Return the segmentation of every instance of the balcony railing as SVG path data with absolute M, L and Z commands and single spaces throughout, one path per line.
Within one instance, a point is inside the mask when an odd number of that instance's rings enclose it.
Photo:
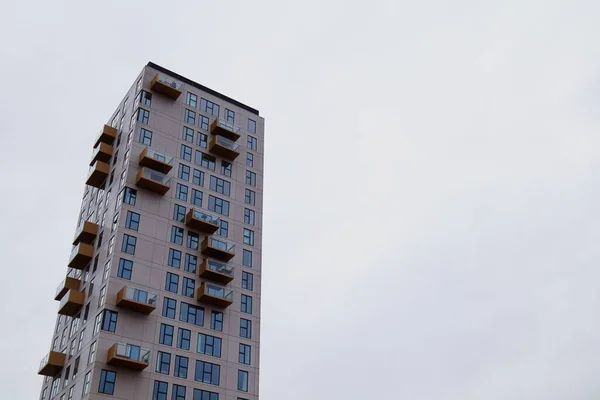
M 151 89 L 175 100 L 181 95 L 183 84 L 180 82 L 172 78 L 160 73 L 156 74 L 151 83 Z
M 228 261 L 235 256 L 235 244 L 228 242 L 224 240 L 215 238 L 210 236 L 206 236 L 202 242 L 201 249 L 201 253 L 209 257 L 212 257 L 222 261 Z
M 98 147 L 100 143 L 104 143 L 109 145 L 113 145 L 112 144 L 115 139 L 117 135 L 117 129 L 109 125 L 105 124 L 102 129 L 98 135 L 96 142 L 95 140 L 94 148 Z
M 117 294 L 117 299 L 116 306 L 127 308 L 139 312 L 149 314 L 155 310 L 158 296 L 156 294 L 143 290 L 127 286 L 124 286 Z
M 107 363 L 114 366 L 119 367 L 127 368 L 135 370 L 143 370 L 149 365 L 151 357 L 151 351 L 140 346 L 124 343 L 115 343 L 108 349 Z
M 90 221 L 84 221 L 79 227 L 76 231 L 74 238 L 73 245 L 76 245 L 81 242 L 87 244 L 91 244 L 94 240 L 98 232 L 98 224 L 94 223 Z
M 60 301 L 59 307 L 58 314 L 74 317 L 80 310 L 82 308 L 85 301 L 85 293 L 81 292 L 76 289 L 69 289 L 62 297 Z
M 193 208 L 188 211 L 185 220 L 186 225 L 194 229 L 199 230 L 203 232 L 211 234 L 218 230 L 220 225 L 219 224 L 220 218 L 214 216 L 210 214 L 206 213 L 201 210 L 196 208 Z
M 146 167 L 142 167 L 139 171 L 136 178 L 136 185 L 143 188 L 150 190 L 163 195 L 169 191 L 170 187 L 171 177 L 166 175 L 162 173 Z
M 139 161 L 140 166 L 148 167 L 154 170 L 159 171 L 166 174 L 172 169 L 173 165 L 173 157 L 171 156 L 160 153 L 148 147 L 145 147 L 140 154 Z
M 80 287 L 81 281 L 73 277 L 68 276 L 58 285 L 55 296 L 55 300 L 61 300 L 66 293 L 70 290 L 78 291 Z
M 97 161 L 91 166 L 86 182 L 86 184 L 93 187 L 100 188 L 108 176 L 110 170 L 110 166 L 108 164 L 101 161 Z
M 216 155 L 232 161 L 236 159 L 240 154 L 238 149 L 239 145 L 233 141 L 225 137 L 219 135 L 215 135 L 211 140 L 209 146 L 209 151 Z
M 197 300 L 201 302 L 223 308 L 227 308 L 229 306 L 233 303 L 233 291 L 220 286 L 214 285 L 209 283 L 203 282 L 197 292 Z
M 72 249 L 68 265 L 69 267 L 77 269 L 84 269 L 91 260 L 93 256 L 94 250 L 94 246 L 84 243 L 79 243 Z
M 41 361 L 39 365 L 39 370 L 37 374 L 47 376 L 54 377 L 60 373 L 65 363 L 66 355 L 67 354 L 53 351 L 50 351 Z
M 215 135 L 219 135 L 227 138 L 233 141 L 237 141 L 240 137 L 240 128 L 234 124 L 222 119 L 218 118 L 211 123 L 210 129 L 210 133 Z
M 234 278 L 234 267 L 218 261 L 210 259 L 204 259 L 200 266 L 200 276 L 204 278 L 224 284 L 231 282 Z

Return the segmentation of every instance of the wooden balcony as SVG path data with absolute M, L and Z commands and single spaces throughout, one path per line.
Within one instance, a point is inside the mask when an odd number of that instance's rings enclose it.
M 182 92 L 182 83 L 179 82 L 165 75 L 159 73 L 156 74 L 151 83 L 151 90 L 162 94 L 174 100 L 178 99 Z
M 67 354 L 53 351 L 50 351 L 44 358 L 40 363 L 39 368 L 38 374 L 40 375 L 54 377 L 58 375 L 62 370 L 64 366 Z
M 226 308 L 230 306 L 233 302 L 233 292 L 224 288 L 214 285 L 203 282 L 200 287 L 197 291 L 197 300 L 202 303 L 207 304 L 221 308 Z
M 145 314 L 150 314 L 156 309 L 157 295 L 135 288 L 124 286 L 117 294 L 117 298 L 116 305 L 119 307 L 125 308 Z
M 107 364 L 117 367 L 130 369 L 132 370 L 139 371 L 143 370 L 149 366 L 151 353 L 150 350 L 134 345 L 123 343 L 115 343 L 109 348 L 107 356 Z
M 136 184 L 137 186 L 157 193 L 163 195 L 167 193 L 170 189 L 171 178 L 163 173 L 144 167 L 141 167 L 136 177 Z
M 82 282 L 80 280 L 72 277 L 66 277 L 57 288 L 55 298 L 57 301 L 61 300 L 66 293 L 70 290 L 79 291 L 80 286 Z
M 97 161 L 101 161 L 106 163 L 110 163 L 109 162 L 113 154 L 113 147 L 105 143 L 100 143 L 100 145 L 96 147 L 93 153 L 92 159 L 89 165 L 91 166 Z
M 212 234 L 218 230 L 220 226 L 219 223 L 219 219 L 196 208 L 191 208 L 186 215 L 185 220 L 185 224 L 192 229 L 200 231 L 205 233 Z
M 173 157 L 159 153 L 148 147 L 145 147 L 142 151 L 139 158 L 138 162 L 140 166 L 147 167 L 160 172 L 166 174 L 172 169 L 173 165 Z
M 99 147 L 100 143 L 104 143 L 110 145 L 113 143 L 117 135 L 118 131 L 117 129 L 112 127 L 108 125 L 104 125 L 101 131 L 98 136 L 96 141 L 94 145 L 94 148 Z
M 210 133 L 214 135 L 219 135 L 224 137 L 234 142 L 240 138 L 240 128 L 232 123 L 228 122 L 225 120 L 217 118 L 211 123 L 210 128 Z
M 77 230 L 74 238 L 73 245 L 77 245 L 79 243 L 91 244 L 95 239 L 97 235 L 99 228 L 97 224 L 90 221 L 84 221 L 83 223 Z
M 92 166 L 88 175 L 86 182 L 87 185 L 98 188 L 101 188 L 104 182 L 108 176 L 110 170 L 110 166 L 106 163 L 101 161 L 96 161 Z
M 227 284 L 234 279 L 234 268 L 223 263 L 208 259 L 204 259 L 200 265 L 199 272 L 200 277 L 209 280 L 223 284 Z
M 74 289 L 70 289 L 62 298 L 60 302 L 59 307 L 58 314 L 74 317 L 80 311 L 84 304 L 85 300 L 85 293 Z
M 214 136 L 209 143 L 209 151 L 213 154 L 224 158 L 231 161 L 235 160 L 239 155 L 239 145 L 232 141 L 224 137 L 220 136 Z
M 91 260 L 93 256 L 94 251 L 94 247 L 91 245 L 83 243 L 80 243 L 72 250 L 68 265 L 71 268 L 80 269 L 80 270 L 84 269 Z

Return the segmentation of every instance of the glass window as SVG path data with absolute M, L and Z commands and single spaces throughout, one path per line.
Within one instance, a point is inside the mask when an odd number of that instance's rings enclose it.
M 158 351 L 157 354 L 156 370 L 154 370 L 158 373 L 165 374 L 169 375 L 170 371 L 171 353 L 165 353 L 167 352 Z
M 248 345 L 239 343 L 239 357 L 238 362 L 242 364 L 245 364 L 250 365 L 251 363 L 251 347 Z
M 83 387 L 82 396 L 86 396 L 89 392 L 90 388 L 91 372 L 90 370 L 89 372 L 87 372 L 84 378 Z
M 250 167 L 253 167 L 253 154 L 249 152 L 247 152 L 246 165 Z
M 244 210 L 244 223 L 250 225 L 255 225 L 255 213 L 253 210 L 246 208 Z
M 154 381 L 154 385 L 153 394 L 152 400 L 167 400 L 168 385 L 166 382 L 158 381 Z
M 150 106 L 151 106 L 151 104 L 152 94 L 143 90 L 140 93 L 140 101 L 143 105 Z
M 197 352 L 203 354 L 211 356 L 221 358 L 221 338 L 209 335 L 198 333 Z
M 208 146 L 208 144 L 207 139 L 208 139 L 207 135 L 200 132 L 198 132 L 198 145 L 203 148 L 207 148 Z
M 212 311 L 211 314 L 211 319 L 210 328 L 217 331 L 222 331 L 223 329 L 223 313 L 218 311 Z
M 222 160 L 221 163 L 221 173 L 226 176 L 231 177 L 232 173 L 232 163 L 225 161 Z
M 123 237 L 121 251 L 125 253 L 127 253 L 133 255 L 135 254 L 136 243 L 137 239 L 136 237 L 130 235 L 124 234 Z
M 108 394 L 113 395 L 115 386 L 116 376 L 116 372 L 102 369 L 100 379 L 98 391 L 100 393 Z
M 188 191 L 188 186 L 187 186 L 177 183 L 176 188 L 176 198 L 183 201 L 187 201 Z
M 189 350 L 190 348 L 191 335 L 191 331 L 187 329 L 181 328 L 178 329 L 177 347 L 182 349 Z
M 256 133 L 256 122 L 254 120 L 250 119 L 248 119 L 248 131 L 251 133 Z
M 123 202 L 128 205 L 135 206 L 136 202 L 137 194 L 137 190 L 127 187 L 125 187 L 124 192 Z
M 171 242 L 172 242 L 179 245 L 183 245 L 183 239 L 184 231 L 181 227 L 172 226 L 171 235 Z
M 248 390 L 248 371 L 238 370 L 238 380 L 237 389 L 240 391 L 247 392 Z
M 226 238 L 228 237 L 228 227 L 229 225 L 227 221 L 220 219 L 219 222 L 220 226 L 218 232 L 217 231 L 218 235 L 219 235 Z
M 245 203 L 250 205 L 255 206 L 255 192 L 251 190 L 247 189 L 245 189 Z
M 195 142 L 194 141 L 194 130 L 188 127 L 184 126 L 183 129 L 183 134 L 182 132 L 183 139 L 191 143 Z
M 144 124 L 148 124 L 150 112 L 147 110 L 140 108 L 139 107 L 137 114 L 137 121 L 142 123 Z
M 199 124 L 198 124 L 201 129 L 208 131 L 209 127 L 209 118 L 205 116 L 201 115 L 199 115 Z
M 246 170 L 246 184 L 253 186 L 256 186 L 256 175 L 254 172 Z
M 242 294 L 241 297 L 241 312 L 245 313 L 252 314 L 252 297 L 244 294 Z
M 189 92 L 188 91 L 187 96 L 186 104 L 194 108 L 197 108 L 197 95 L 196 95 Z
M 183 144 L 181 144 L 180 154 L 180 158 L 190 162 L 192 161 L 192 148 Z
M 242 288 L 245 289 L 249 290 L 253 290 L 253 274 L 249 273 L 245 271 L 242 271 Z
M 243 250 L 243 265 L 247 267 L 252 268 L 252 252 L 248 250 L 244 249 Z
M 229 216 L 229 202 L 227 201 L 211 195 L 209 195 L 209 200 L 208 209 L 211 211 L 227 216 Z
M 219 396 L 218 393 L 211 392 L 199 389 L 194 389 L 193 396 L 193 400 L 219 400 Z M 240 400 L 244 400 L 242 399 L 237 399 Z
M 168 318 L 175 319 L 176 311 L 176 300 L 165 297 L 163 301 L 163 309 L 162 316 Z
M 184 181 L 189 181 L 190 171 L 190 167 L 184 164 L 179 164 L 179 168 L 178 175 L 179 179 L 186 180 Z
M 203 186 L 204 176 L 204 172 L 196 169 L 194 169 L 193 174 L 193 183 L 197 185 Z
M 227 122 L 234 123 L 235 118 L 235 114 L 232 110 L 226 109 L 225 110 L 225 118 Z
M 195 233 L 191 232 L 188 231 L 187 238 L 187 247 L 192 249 L 196 249 L 196 251 L 199 247 L 199 235 Z
M 175 376 L 180 378 L 187 379 L 188 369 L 188 365 L 189 359 L 186 357 L 180 356 L 176 356 L 175 361 L 175 367 L 174 374 Z M 185 391 L 184 394 L 183 400 L 185 400 Z
M 195 255 L 186 253 L 185 256 L 185 267 L 184 267 L 187 272 L 196 273 L 197 263 L 197 256 Z
M 195 374 L 194 379 L 197 381 L 209 384 L 219 385 L 220 379 L 220 365 L 198 360 L 196 362 Z
M 140 134 L 139 141 L 144 144 L 148 146 L 151 146 L 152 142 L 152 132 L 149 130 L 142 128 L 140 130 Z
M 101 290 L 99 294 L 98 307 L 100 308 L 104 305 L 106 294 L 106 286 L 104 286 Z
M 203 206 L 202 205 L 203 192 L 200 191 L 192 188 L 191 203 L 199 207 Z
M 230 196 L 230 193 L 231 184 L 230 182 L 217 177 L 211 174 L 210 179 L 210 189 L 219 193 Z
M 179 317 L 180 321 L 186 322 L 197 325 L 203 326 L 204 314 L 204 308 L 196 306 L 186 303 L 182 302 L 180 309 L 180 315 Z
M 174 249 L 169 249 L 168 260 L 168 265 L 175 268 L 180 268 L 181 258 L 181 251 Z
M 127 228 L 136 231 L 138 231 L 140 218 L 140 214 L 131 211 L 127 211 L 125 226 Z
M 201 98 L 200 104 L 200 108 L 202 111 L 207 113 L 218 117 L 220 113 L 220 106 L 217 104 L 203 98 Z
M 174 205 L 173 218 L 173 219 L 180 222 L 184 222 L 185 220 L 186 208 L 180 205 L 176 204 Z
M 257 140 L 255 137 L 248 135 L 247 138 L 247 147 L 252 150 L 257 150 Z
M 195 283 L 195 280 L 190 278 L 185 277 L 183 278 L 182 291 L 182 295 L 194 298 Z
M 254 231 L 244 228 L 243 235 L 243 239 L 245 244 L 252 246 L 254 245 Z
M 187 123 L 191 125 L 195 125 L 195 121 L 196 113 L 188 109 L 185 109 L 184 116 L 184 121 Z
M 118 312 L 113 311 L 105 309 L 102 314 L 102 322 L 101 329 L 105 331 L 114 332 L 116 331 L 117 322 L 118 316 Z
M 179 276 L 175 274 L 169 272 L 168 271 L 166 275 L 165 290 L 168 291 L 172 292 L 177 294 L 178 290 Z
M 173 340 L 174 327 L 171 325 L 166 324 L 162 323 L 160 327 L 160 330 L 159 343 L 165 345 L 172 346 Z
M 209 155 L 199 151 L 196 151 L 195 156 L 195 163 L 209 169 L 214 171 L 216 167 L 216 161 L 215 157 Z

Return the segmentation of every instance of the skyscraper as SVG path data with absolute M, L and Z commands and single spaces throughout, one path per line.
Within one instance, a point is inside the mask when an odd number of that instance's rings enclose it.
M 58 315 L 48 354 L 41 362 L 39 373 L 45 376 L 40 398 L 66 400 L 112 398 L 138 400 L 219 400 L 258 399 L 264 121 L 257 110 L 152 63 L 147 63 L 105 125 L 99 124 L 100 132 L 93 142 L 90 134 L 90 166 L 65 277 L 57 289 Z

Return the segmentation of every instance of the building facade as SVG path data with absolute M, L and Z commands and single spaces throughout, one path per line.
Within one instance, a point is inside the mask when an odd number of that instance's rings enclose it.
M 55 300 L 59 303 L 57 320 L 48 354 L 40 363 L 39 374 L 45 376 L 40 399 L 217 400 L 258 399 L 263 179 L 264 119 L 252 108 L 152 63 L 147 64 L 95 140 L 78 222 L 64 280 L 57 289 Z

